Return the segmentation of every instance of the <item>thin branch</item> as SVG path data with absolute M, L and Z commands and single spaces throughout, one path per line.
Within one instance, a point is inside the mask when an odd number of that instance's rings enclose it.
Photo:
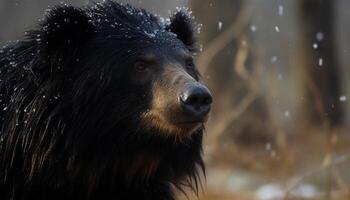
M 335 178 L 335 179 L 337 183 L 337 184 L 343 193 L 347 195 L 346 196 L 350 197 L 350 194 L 349 185 L 341 175 L 335 167 L 332 167 L 332 173 Z
M 210 131 L 210 135 L 208 135 L 208 141 L 210 141 L 213 146 L 213 149 L 216 150 L 220 136 L 231 123 L 239 118 L 249 107 L 256 99 L 258 95 L 257 81 L 258 79 L 260 66 L 259 64 L 261 59 L 258 55 L 258 63 L 251 74 L 246 69 L 246 62 L 248 57 L 249 51 L 248 45 L 241 45 L 233 62 L 233 66 L 239 77 L 247 83 L 248 87 L 248 94 L 240 101 L 239 105 L 223 116 L 218 121 L 214 123 L 215 125 Z
M 239 36 L 244 30 L 245 28 L 249 23 L 251 16 L 252 10 L 252 6 L 250 2 L 249 0 L 249 3 L 245 3 L 244 7 L 241 9 L 236 20 L 224 31 L 210 42 L 207 44 L 205 50 L 199 55 L 197 63 L 204 75 L 206 73 L 208 69 L 210 64 L 215 56 L 235 38 Z
M 286 194 L 284 198 L 284 200 L 287 200 L 289 197 L 292 191 L 296 187 L 306 178 L 311 176 L 315 174 L 323 171 L 338 165 L 343 164 L 350 161 L 350 152 L 348 152 L 343 155 L 332 159 L 328 154 L 325 158 L 325 160 L 321 166 L 317 168 L 306 172 L 302 174 L 291 178 L 287 185 L 286 190 Z
M 228 114 L 224 117 L 220 118 L 220 122 L 210 131 L 210 135 L 208 135 L 208 139 L 211 143 L 215 145 L 218 144 L 218 139 L 228 126 L 231 123 L 240 117 L 247 109 L 253 102 L 256 99 L 257 95 L 257 91 L 253 91 L 247 95 L 239 104 L 239 105 Z

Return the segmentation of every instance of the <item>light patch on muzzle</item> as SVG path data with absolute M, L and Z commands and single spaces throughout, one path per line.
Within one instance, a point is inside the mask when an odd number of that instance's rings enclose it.
M 182 67 L 178 66 L 170 66 L 165 68 L 158 80 L 155 80 L 152 86 L 152 99 L 151 108 L 142 115 L 142 119 L 143 127 L 151 131 L 155 131 L 169 136 L 179 136 L 184 137 L 189 136 L 198 129 L 203 127 L 203 123 L 193 122 L 186 120 L 186 116 L 182 111 L 180 106 L 179 97 L 181 91 L 186 84 L 196 82 L 196 80 L 185 71 Z

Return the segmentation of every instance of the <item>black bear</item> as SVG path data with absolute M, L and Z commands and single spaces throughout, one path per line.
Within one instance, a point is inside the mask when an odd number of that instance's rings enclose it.
M 35 30 L 29 31 L 23 39 L 9 44 L 0 50 L 0 131 L 0 198 L 6 200 L 42 200 L 117 199 L 124 200 L 135 199 L 164 200 L 175 199 L 174 189 L 185 191 L 187 186 L 194 191 L 198 191 L 199 176 L 205 170 L 201 154 L 203 132 L 213 98 L 208 89 L 199 82 L 200 77 L 193 60 L 196 51 L 195 30 L 189 12 L 185 9 L 178 10 L 169 20 L 165 20 L 144 10 L 110 1 L 106 1 L 83 8 L 62 5 L 49 10 L 45 18 Z

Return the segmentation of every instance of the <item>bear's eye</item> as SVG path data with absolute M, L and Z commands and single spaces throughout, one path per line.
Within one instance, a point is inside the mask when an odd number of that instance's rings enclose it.
M 186 59 L 186 68 L 189 69 L 193 69 L 195 65 L 193 60 L 192 59 L 188 59 L 187 61 Z
M 148 69 L 148 67 L 146 63 L 144 62 L 138 61 L 140 62 L 136 62 L 134 65 L 134 69 L 138 72 L 146 72 Z

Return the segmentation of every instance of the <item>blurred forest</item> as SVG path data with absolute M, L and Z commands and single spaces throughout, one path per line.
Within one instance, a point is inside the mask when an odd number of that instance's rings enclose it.
M 215 98 L 213 112 L 207 128 L 204 150 L 207 173 L 199 199 L 208 200 L 277 200 L 281 199 L 340 200 L 350 199 L 350 77 L 350 0 L 166 0 L 122 0 L 134 5 L 148 9 L 166 18 L 179 6 L 190 7 L 201 29 L 199 36 L 201 51 L 197 57 L 197 64 L 203 76 L 203 80 L 211 89 Z M 45 9 L 63 2 L 75 5 L 86 5 L 90 0 L 0 0 L 0 45 L 4 45 L 10 40 L 18 40 L 25 30 L 32 28 L 43 16 Z M 190 195 L 189 199 L 198 199 Z

